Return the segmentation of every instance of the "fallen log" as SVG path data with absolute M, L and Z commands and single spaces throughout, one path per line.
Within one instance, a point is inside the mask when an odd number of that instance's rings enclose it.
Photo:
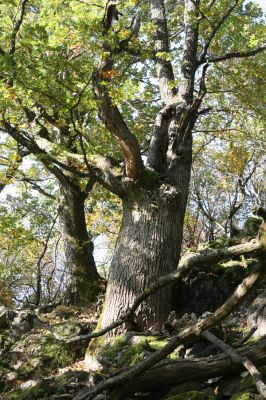
M 202 319 L 198 323 L 187 328 L 172 337 L 165 346 L 158 350 L 146 359 L 129 368 L 129 369 L 100 383 L 91 389 L 89 388 L 77 394 L 74 398 L 74 400 L 91 400 L 104 391 L 111 390 L 119 385 L 123 385 L 127 382 L 131 382 L 139 375 L 155 365 L 166 357 L 182 344 L 188 343 L 203 332 L 211 328 L 221 321 L 242 303 L 254 286 L 258 285 L 265 275 L 265 271 L 266 267 L 265 263 L 258 263 L 251 273 L 247 276 L 235 290 L 233 294 L 227 299 L 225 303 L 212 314 Z
M 169 387 L 178 385 L 187 382 L 202 381 L 206 379 L 222 376 L 230 375 L 241 371 L 245 368 L 241 362 L 232 362 L 231 358 L 223 354 L 200 359 L 169 361 L 162 365 L 153 367 L 144 372 L 133 380 L 127 382 L 126 385 L 121 385 L 113 390 L 111 398 L 114 400 L 122 400 L 126 396 L 136 392 L 146 392 L 157 391 Z M 266 338 L 256 343 L 238 350 L 236 352 L 240 358 L 244 357 L 249 359 L 258 367 L 266 364 Z

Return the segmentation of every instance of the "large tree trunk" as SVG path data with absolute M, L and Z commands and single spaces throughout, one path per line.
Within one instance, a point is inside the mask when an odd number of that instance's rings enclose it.
M 99 277 L 94 260 L 93 253 L 93 243 L 87 231 L 84 208 L 86 196 L 81 190 L 79 186 L 74 184 L 69 184 L 66 186 L 61 186 L 62 199 L 59 211 L 60 218 L 63 234 L 63 242 L 65 257 L 65 261 L 70 280 L 67 292 L 67 298 L 71 303 L 78 304 L 85 304 L 94 300 L 99 290 Z
M 105 305 L 102 318 L 102 327 L 105 327 L 114 321 L 131 306 L 137 296 L 150 286 L 156 278 L 174 271 L 177 267 L 182 239 L 182 231 L 189 180 L 189 167 L 185 175 L 184 190 L 182 196 L 175 185 L 157 182 L 153 187 L 149 185 L 131 184 L 123 200 L 123 220 L 115 251 L 108 282 Z M 147 299 L 137 310 L 134 320 L 125 327 L 119 328 L 115 333 L 119 333 L 124 329 L 133 330 L 144 330 L 151 329 L 160 330 L 170 311 L 171 285 L 169 285 Z
M 101 85 L 102 78 L 113 66 L 112 55 L 102 62 L 95 76 L 95 96 L 99 101 L 102 118 L 107 128 L 122 147 L 125 159 L 125 174 L 129 181 L 124 180 L 125 192 L 122 197 L 124 206 L 122 226 L 117 243 L 109 277 L 105 306 L 102 318 L 102 327 L 106 327 L 124 313 L 140 293 L 147 288 L 155 279 L 176 269 L 178 262 L 182 240 L 183 224 L 189 186 L 191 166 L 192 140 L 191 133 L 197 118 L 197 111 L 203 97 L 204 82 L 201 85 L 197 99 L 193 99 L 194 79 L 197 66 L 197 50 L 198 28 L 197 11 L 194 2 L 186 0 L 184 17 L 185 31 L 184 49 L 179 90 L 171 89 L 174 76 L 172 65 L 158 55 L 162 52 L 169 52 L 167 21 L 164 0 L 151 0 L 150 5 L 150 14 L 154 27 L 154 48 L 157 53 L 155 62 L 163 107 L 157 115 L 147 157 L 147 166 L 149 170 L 144 171 L 140 150 L 136 138 L 127 127 L 117 106 L 113 104 L 107 86 Z M 161 328 L 170 311 L 171 287 L 166 287 L 147 299 L 136 312 L 134 320 L 125 328 L 141 330 Z M 122 330 L 118 329 L 115 334 Z

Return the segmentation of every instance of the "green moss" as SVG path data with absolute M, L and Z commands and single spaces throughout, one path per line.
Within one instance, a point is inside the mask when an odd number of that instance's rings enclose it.
M 243 392 L 241 393 L 236 393 L 236 394 L 232 396 L 230 400 L 250 400 L 251 398 L 252 393 L 248 392 Z
M 32 387 L 34 388 L 23 390 L 17 390 L 11 393 L 10 398 L 10 400 L 37 400 L 41 399 L 43 400 L 47 400 L 49 399 L 49 395 L 46 391 L 46 390 L 38 386 Z
M 130 333 L 127 333 L 116 337 L 107 342 L 104 337 L 101 337 L 93 339 L 88 347 L 86 355 L 97 359 L 99 363 L 115 370 L 127 366 L 134 365 L 145 358 L 149 353 L 151 354 L 165 346 L 168 341 L 155 336 L 134 336 L 130 337 Z M 168 358 L 176 359 L 176 356 L 173 352 Z
M 48 373 L 54 369 L 63 367 L 71 363 L 75 360 L 75 345 L 68 345 L 58 342 L 51 334 L 47 335 L 34 334 L 30 335 L 24 335 L 15 345 L 10 351 L 19 352 L 21 355 L 22 364 L 18 370 L 18 373 L 29 378 L 30 375 L 35 376 L 42 372 Z
M 10 330 L 6 329 L 6 330 L 1 331 L 0 336 L 0 348 L 3 348 L 4 346 L 4 344 L 10 334 Z
M 207 395 L 206 393 L 195 391 L 191 391 L 183 393 L 167 398 L 167 400 L 210 400 L 215 399 L 215 397 Z
M 94 339 L 90 344 L 87 353 L 87 355 L 95 357 L 102 365 L 107 365 L 115 370 L 127 366 L 133 365 L 144 359 L 148 353 L 152 353 L 162 348 L 168 341 L 153 336 L 133 336 L 130 338 L 128 333 L 117 337 L 116 337 L 107 342 L 103 337 Z M 176 356 L 174 353 L 173 356 L 176 360 Z
M 34 373 L 37 369 L 42 367 L 42 362 L 41 358 L 33 357 L 35 358 L 30 357 L 27 361 L 23 363 L 19 370 L 19 373 L 23 375 L 28 376 L 32 373 Z
M 242 392 L 256 392 L 256 387 L 253 378 L 249 375 L 248 375 L 244 378 L 243 378 L 239 386 L 239 390 Z M 259 370 L 262 376 L 263 380 L 266 378 L 266 367 L 260 367 Z M 259 338 L 256 339 L 259 340 Z
M 213 242 L 209 243 L 208 242 L 208 247 L 212 248 L 213 249 L 218 249 L 225 246 L 228 246 L 229 242 L 228 244 L 228 239 L 226 238 L 219 238 Z
M 149 345 L 150 346 L 152 350 L 156 351 L 159 350 L 165 346 L 167 342 L 166 340 L 158 339 L 154 340 L 154 338 L 152 338 L 152 339 L 148 341 Z
M 245 235 L 249 236 L 254 237 L 256 236 L 259 230 L 259 228 L 261 224 L 261 219 L 256 217 L 248 217 L 245 222 L 244 225 L 244 227 Z
M 145 187 L 146 188 L 151 188 L 151 189 L 157 186 L 161 176 L 157 172 L 150 169 L 145 169 L 145 171 L 142 175 L 140 181 L 140 185 Z
M 44 344 L 42 351 L 43 351 L 43 359 L 44 361 L 43 366 L 44 370 L 48 372 L 54 369 L 63 367 L 71 363 L 75 360 L 75 355 L 71 346 L 64 345 L 56 342 L 52 339 L 51 340 Z

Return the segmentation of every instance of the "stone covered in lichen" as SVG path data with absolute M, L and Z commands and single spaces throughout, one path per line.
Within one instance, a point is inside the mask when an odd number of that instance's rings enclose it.
M 125 334 L 106 341 L 103 337 L 92 340 L 86 354 L 85 361 L 88 368 L 93 370 L 107 367 L 109 369 L 111 368 L 115 370 L 134 365 L 138 362 L 143 360 L 166 344 L 166 339 L 154 336 L 142 336 L 132 332 L 128 332 Z M 171 356 L 177 358 L 174 354 Z
M 9 351 L 2 355 L 0 363 L 0 380 L 4 384 L 11 381 L 22 380 L 41 377 L 54 370 L 70 364 L 75 360 L 75 344 L 71 345 L 66 345 L 57 341 L 52 335 L 38 331 L 34 331 L 24 335 L 14 344 L 10 347 Z

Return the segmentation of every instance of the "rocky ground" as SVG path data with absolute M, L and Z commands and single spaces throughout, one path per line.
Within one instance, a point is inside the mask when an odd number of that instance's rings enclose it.
M 83 309 L 60 305 L 49 311 L 35 309 L 9 310 L 0 305 L 0 398 L 4 400 L 71 400 L 85 387 L 91 387 L 143 360 L 166 344 L 170 336 L 193 323 L 188 309 L 177 309 L 173 311 L 166 322 L 164 331 L 142 335 L 135 332 L 129 332 L 106 343 L 100 338 L 91 341 L 85 340 L 67 344 L 57 340 L 53 333 L 60 336 L 69 337 L 92 332 L 95 328 L 100 315 L 103 300 L 101 296 L 98 301 Z M 153 392 L 137 392 L 130 396 L 118 397 L 114 394 L 104 393 L 97 396 L 97 400 L 117 399 L 128 400 L 167 400 L 226 399 L 235 400 L 262 399 L 257 390 L 253 381 L 248 372 L 242 371 L 229 375 L 187 381 L 185 376 L 175 385 L 161 387 Z M 266 294 L 264 284 L 247 302 L 214 329 L 213 333 L 231 346 L 238 346 L 249 331 L 253 334 L 246 339 L 245 345 L 256 342 L 266 335 Z M 197 303 L 198 311 L 203 313 L 210 308 L 202 296 L 202 303 L 197 293 L 206 291 L 211 285 L 214 292 L 219 290 L 219 304 L 229 295 L 227 288 L 231 287 L 234 278 L 234 285 L 243 279 L 243 267 L 240 276 L 229 270 L 230 264 L 221 278 L 216 265 L 214 269 L 206 269 L 205 276 L 200 273 L 197 283 L 193 275 L 182 284 L 187 287 L 194 287 L 194 290 L 189 292 L 189 300 L 192 310 Z M 161 361 L 159 366 L 178 360 L 201 360 L 209 362 L 222 352 L 201 336 L 196 342 L 181 346 L 166 359 Z M 266 345 L 263 350 L 265 356 L 260 369 L 262 375 L 266 379 Z M 241 261 L 248 269 L 247 260 Z M 218 289 L 214 283 L 215 279 L 218 283 Z

